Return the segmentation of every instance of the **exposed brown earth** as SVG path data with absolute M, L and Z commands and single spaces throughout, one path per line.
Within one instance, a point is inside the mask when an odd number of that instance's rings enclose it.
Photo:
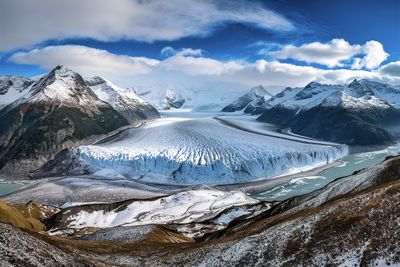
M 94 262 L 108 266 L 241 266 L 336 266 L 340 264 L 368 266 L 376 264 L 400 264 L 400 157 L 390 159 L 376 167 L 358 174 L 340 179 L 315 192 L 279 203 L 269 211 L 250 219 L 234 223 L 224 231 L 208 236 L 207 240 L 196 242 L 170 230 L 167 225 L 154 227 L 142 239 L 131 242 L 125 242 L 113 240 L 83 240 L 39 234 L 30 234 L 0 223 L 1 235 L 0 252 L 7 250 L 10 256 L 1 259 L 15 266 L 25 266 L 12 263 L 13 257 L 37 258 L 39 254 L 34 254 L 23 246 L 29 246 L 23 242 L 18 255 L 13 255 L 8 245 L 21 239 L 35 242 L 50 252 L 48 258 L 41 252 L 40 257 L 45 257 L 42 265 L 31 264 L 28 266 L 64 266 L 66 256 L 75 255 L 71 265 L 90 266 Z M 19 234 L 9 235 L 2 234 L 6 231 Z M 345 186 L 350 187 L 343 192 Z

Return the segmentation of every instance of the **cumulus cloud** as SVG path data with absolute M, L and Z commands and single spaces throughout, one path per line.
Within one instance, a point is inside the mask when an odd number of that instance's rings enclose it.
M 400 61 L 395 61 L 382 66 L 378 71 L 382 74 L 387 76 L 400 78 Z
M 278 59 L 294 59 L 299 61 L 303 61 L 307 63 L 316 63 L 330 67 L 342 67 L 343 65 L 341 62 L 350 58 L 359 53 L 361 49 L 361 45 L 351 45 L 343 39 L 334 39 L 327 43 L 314 42 L 308 44 L 304 44 L 300 46 L 288 45 L 284 46 L 282 50 L 276 51 L 271 52 L 270 55 Z
M 382 44 L 381 43 L 377 41 L 372 40 L 367 42 L 366 43 L 362 48 L 362 52 L 366 55 L 362 58 L 355 58 L 355 59 L 352 66 L 353 69 L 360 69 L 364 67 L 368 69 L 374 69 L 380 66 L 382 62 L 386 60 L 388 58 L 389 54 L 385 52 Z
M 144 88 L 160 88 L 173 87 L 186 88 L 190 90 L 197 90 L 201 88 L 215 88 L 215 90 L 231 90 L 239 88 L 243 92 L 258 84 L 269 86 L 303 86 L 310 82 L 315 80 L 326 83 L 347 83 L 356 78 L 367 78 L 387 82 L 400 83 L 399 69 L 400 62 L 393 62 L 373 71 L 345 69 L 322 69 L 311 66 L 302 66 L 274 61 L 269 61 L 262 59 L 251 62 L 236 60 L 222 61 L 203 56 L 201 50 L 188 48 L 175 50 L 173 54 L 163 60 L 158 60 L 142 57 L 133 57 L 113 54 L 103 50 L 83 46 L 71 45 L 51 46 L 22 53 L 16 53 L 9 58 L 10 61 L 17 63 L 37 65 L 49 70 L 55 66 L 61 64 L 73 69 L 86 76 L 100 75 L 122 86 Z
M 226 23 L 236 23 L 249 24 L 262 29 L 281 31 L 290 31 L 295 28 L 290 21 L 281 15 L 268 9 L 257 2 L 218 0 L 118 0 L 114 1 L 106 0 L 71 0 L 67 1 L 57 0 L 2 0 L 0 10 L 0 33 L 1 37 L 0 52 L 33 45 L 51 39 L 76 38 L 83 37 L 106 41 L 110 41 L 129 38 L 142 41 L 173 40 L 189 36 L 204 36 L 209 34 L 215 29 Z
M 363 45 L 356 44 L 352 45 L 343 39 L 334 39 L 326 43 L 315 42 L 301 45 L 302 46 L 286 45 L 281 50 L 269 52 L 270 55 L 278 59 L 292 59 L 309 63 L 315 63 L 327 66 L 330 68 L 339 67 L 344 67 L 346 61 L 353 59 L 353 63 L 351 67 L 354 69 L 360 69 L 364 68 L 369 69 L 374 69 L 380 66 L 380 65 L 389 55 L 385 52 L 382 44 L 377 41 L 372 40 L 367 42 Z M 361 57 L 354 57 L 356 56 L 363 56 Z

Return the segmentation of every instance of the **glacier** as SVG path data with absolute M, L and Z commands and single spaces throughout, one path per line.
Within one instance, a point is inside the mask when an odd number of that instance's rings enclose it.
M 332 162 L 348 154 L 348 147 L 344 145 L 315 141 L 305 138 L 280 134 L 267 130 L 257 132 L 240 129 L 224 124 L 213 118 L 182 118 L 175 117 L 158 119 L 144 124 L 140 127 L 128 129 L 122 134 L 113 139 L 93 145 L 76 147 L 72 149 L 72 153 L 87 164 L 97 170 L 106 169 L 112 169 L 127 178 L 140 179 L 147 182 L 188 185 L 193 184 L 222 184 L 246 182 L 259 179 L 270 178 L 290 172 L 305 170 Z M 235 122 L 252 130 L 249 123 L 239 119 Z M 261 123 L 253 121 L 255 125 Z

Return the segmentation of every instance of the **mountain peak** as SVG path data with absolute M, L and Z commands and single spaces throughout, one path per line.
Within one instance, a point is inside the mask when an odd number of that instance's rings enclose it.
M 77 105 L 85 104 L 86 105 L 104 105 L 93 92 L 84 80 L 80 74 L 72 70 L 61 65 L 58 65 L 36 83 L 33 86 L 30 93 L 29 102 L 44 101 L 54 101 Z
M 267 95 L 268 96 L 272 96 L 272 94 L 265 88 L 261 85 L 260 85 L 253 87 L 250 91 L 250 92 L 248 93 L 253 94 L 257 96 L 263 96 Z
M 315 81 L 312 81 L 303 88 L 308 89 L 317 87 L 321 86 L 321 84 Z
M 354 79 L 349 85 L 349 87 L 355 87 L 358 86 L 356 87 L 362 86 L 360 82 L 356 79 Z
M 105 83 L 107 83 L 107 81 L 103 78 L 99 76 L 96 76 L 89 78 L 85 80 L 87 84 L 87 85 L 91 86 L 95 86 Z
M 354 79 L 348 86 L 348 88 L 351 90 L 346 90 L 347 92 L 348 93 L 354 97 L 361 97 L 367 95 L 374 95 L 373 90 L 372 92 L 371 88 L 365 86 L 356 79 Z

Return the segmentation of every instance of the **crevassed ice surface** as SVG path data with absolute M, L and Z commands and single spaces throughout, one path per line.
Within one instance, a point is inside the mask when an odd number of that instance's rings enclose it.
M 217 184 L 243 182 L 280 175 L 294 169 L 301 169 L 326 164 L 344 156 L 349 152 L 346 145 L 325 145 L 305 143 L 310 140 L 286 140 L 279 137 L 272 137 L 240 130 L 223 124 L 211 118 L 164 118 L 147 123 L 141 127 L 132 129 L 113 141 L 96 145 L 78 147 L 73 150 L 80 158 L 93 167 L 100 169 L 111 169 L 129 178 L 138 178 L 152 182 L 175 184 Z

